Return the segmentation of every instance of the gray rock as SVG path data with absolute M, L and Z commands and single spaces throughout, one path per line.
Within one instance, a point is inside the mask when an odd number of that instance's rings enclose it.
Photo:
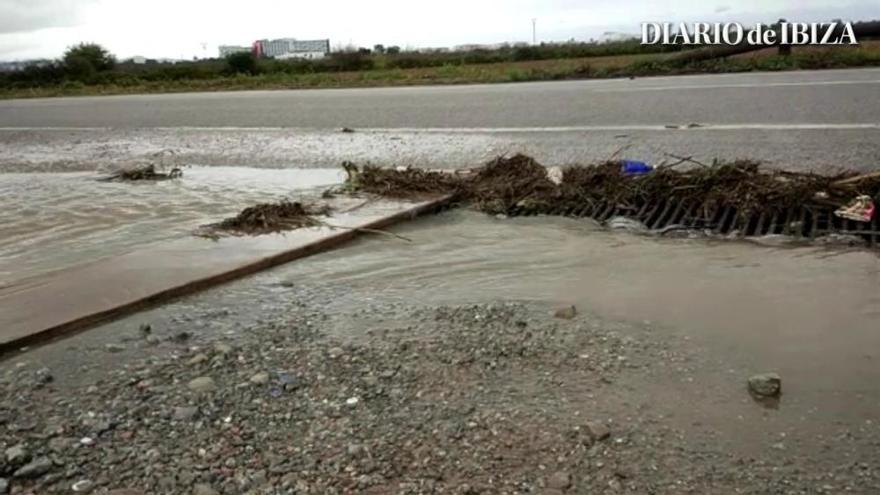
M 55 437 L 49 440 L 48 445 L 49 450 L 55 453 L 61 453 L 70 448 L 76 445 L 77 441 L 75 438 L 65 437 Z
M 207 361 L 209 359 L 208 356 L 203 353 L 198 353 L 188 360 L 187 363 L 188 365 L 193 366 L 200 364 Z
M 139 327 L 139 333 L 145 338 L 151 334 L 152 330 L 151 325 L 149 324 L 141 324 Z
M 30 460 L 30 454 L 23 444 L 19 444 L 6 449 L 5 454 L 5 458 L 7 463 L 14 466 L 20 466 Z
M 121 344 L 111 343 L 107 343 L 109 344 L 105 344 L 105 349 L 107 352 L 114 353 L 122 352 L 127 348 L 123 345 Z
M 149 345 L 153 346 L 157 346 L 161 343 L 161 339 L 158 337 L 154 335 L 149 335 L 151 336 L 146 337 L 145 342 Z
M 268 384 L 270 377 L 268 372 L 259 372 L 254 375 L 250 378 L 250 382 L 256 385 L 263 385 Z
M 224 356 L 231 354 L 233 351 L 233 347 L 227 344 L 221 343 L 217 343 L 214 348 L 215 353 Z
M 187 385 L 189 389 L 195 392 L 206 392 L 213 391 L 216 387 L 214 380 L 210 377 L 199 377 L 192 380 Z
M 182 331 L 177 333 L 172 337 L 172 340 L 176 342 L 181 343 L 188 341 L 190 339 L 191 335 L 188 331 Z
M 750 377 L 748 381 L 748 386 L 750 391 L 755 394 L 762 397 L 773 397 L 778 396 L 781 392 L 781 377 L 775 373 L 764 373 Z
M 192 493 L 194 495 L 218 495 L 218 492 L 211 487 L 209 484 L 199 483 L 194 485 Z
M 555 311 L 554 315 L 556 318 L 567 319 L 573 319 L 577 315 L 577 311 L 574 305 L 564 307 L 560 308 Z
M 192 407 L 175 407 L 172 414 L 172 418 L 177 421 L 189 421 L 196 417 L 199 411 L 198 407 L 190 406 Z
M 74 483 L 71 487 L 72 491 L 76 493 L 88 493 L 92 491 L 95 487 L 95 483 L 92 481 L 87 479 L 83 479 Z
M 609 438 L 610 434 L 610 430 L 607 425 L 601 422 L 588 422 L 586 425 L 588 431 L 591 437 L 595 440 L 600 441 Z
M 43 385 L 51 382 L 55 379 L 48 368 L 42 368 L 36 371 L 36 378 L 38 384 Z
M 14 473 L 14 477 L 19 478 L 37 478 L 48 472 L 53 466 L 52 462 L 47 456 L 42 456 L 23 466 Z
M 8 493 L 9 489 L 9 485 L 8 481 L 4 478 L 0 478 L 0 495 Z
M 572 485 L 570 473 L 563 471 L 557 471 L 550 476 L 547 481 L 547 487 L 551 489 L 560 490 L 566 490 Z
M 329 356 L 333 359 L 339 358 L 340 357 L 344 354 L 344 350 L 342 348 L 338 347 L 333 347 L 328 350 L 328 352 Z

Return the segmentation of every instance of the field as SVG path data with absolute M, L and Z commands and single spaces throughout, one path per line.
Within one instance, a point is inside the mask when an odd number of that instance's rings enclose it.
M 145 80 L 139 77 L 125 78 L 113 83 L 84 84 L 77 81 L 27 87 L 0 86 L 0 98 L 18 98 L 64 96 L 275 89 L 341 88 L 441 84 L 504 83 L 510 82 L 645 76 L 680 74 L 837 68 L 849 67 L 880 66 L 880 40 L 868 40 L 858 47 L 795 47 L 791 56 L 779 56 L 774 48 L 724 58 L 692 63 L 672 62 L 672 54 L 653 53 L 488 63 L 458 64 L 411 68 L 376 68 L 364 70 L 294 74 L 280 72 L 249 75 L 216 76 L 203 78 L 183 78 L 167 80 Z

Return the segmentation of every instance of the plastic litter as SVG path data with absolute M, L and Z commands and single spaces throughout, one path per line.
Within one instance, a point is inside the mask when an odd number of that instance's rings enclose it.
M 560 185 L 563 180 L 563 171 L 561 167 L 555 166 L 547 168 L 547 178 L 556 185 Z
M 645 162 L 633 160 L 621 160 L 621 170 L 624 174 L 635 175 L 640 175 L 649 173 L 653 171 L 653 167 Z
M 835 215 L 842 218 L 862 222 L 870 222 L 873 217 L 875 209 L 874 203 L 870 196 L 864 195 L 860 195 L 851 202 L 835 211 Z
M 613 230 L 623 230 L 631 232 L 639 233 L 648 231 L 648 227 L 643 224 L 643 223 L 636 220 L 621 216 L 616 216 L 609 219 L 606 223 L 607 227 Z

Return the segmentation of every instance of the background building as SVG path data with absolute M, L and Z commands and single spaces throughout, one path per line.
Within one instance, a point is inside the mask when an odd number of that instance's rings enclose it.
M 217 48 L 219 48 L 219 55 L 222 59 L 232 54 L 242 52 L 250 52 L 252 48 L 244 46 L 222 45 Z
M 319 59 L 325 57 L 330 51 L 330 43 L 329 39 L 319 40 L 299 40 L 292 38 L 283 38 L 272 40 L 260 40 L 255 43 L 255 53 L 265 57 L 284 59 L 296 58 L 311 59 Z

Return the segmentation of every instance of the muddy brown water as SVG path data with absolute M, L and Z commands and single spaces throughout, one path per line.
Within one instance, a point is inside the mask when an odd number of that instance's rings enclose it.
M 334 284 L 352 289 L 326 303 L 329 314 L 384 300 L 433 305 L 522 300 L 557 305 L 574 304 L 585 313 L 648 327 L 662 339 L 688 342 L 695 350 L 694 360 L 666 366 L 677 373 L 637 374 L 611 387 L 606 399 L 617 418 L 646 407 L 666 417 L 672 425 L 699 431 L 744 451 L 773 444 L 801 444 L 808 455 L 841 430 L 872 428 L 880 419 L 878 350 L 880 346 L 880 260 L 874 251 L 762 246 L 744 242 L 663 239 L 607 231 L 588 219 L 542 217 L 502 219 L 464 210 L 454 210 L 396 227 L 394 232 L 413 239 L 412 244 L 384 236 L 370 236 L 349 246 L 275 269 L 260 276 L 271 284 L 237 283 L 197 296 L 204 303 L 254 317 L 253 300 L 268 308 L 280 296 L 276 283 L 286 281 L 301 286 Z M 5 281 L 103 257 L 189 233 L 194 226 L 236 212 L 245 205 L 336 182 L 338 171 L 262 170 L 213 168 L 185 170 L 185 180 L 150 184 L 95 183 L 91 174 L 0 174 L 0 280 Z M 768 409 L 750 400 L 744 384 L 750 374 L 774 370 L 782 375 L 784 395 L 777 409 Z M 140 315 L 110 326 L 136 328 Z M 151 311 L 151 317 L 161 317 L 164 307 Z M 103 339 L 111 335 L 99 329 L 93 334 Z M 341 330 L 355 332 L 360 328 L 340 326 Z
M 679 428 L 699 428 L 743 451 L 793 442 L 804 444 L 806 452 L 822 446 L 838 427 L 869 427 L 880 419 L 880 392 L 875 385 L 880 377 L 880 258 L 873 252 L 862 250 L 830 250 L 811 247 L 767 247 L 745 242 L 661 239 L 605 230 L 589 220 L 543 217 L 500 219 L 469 211 L 452 211 L 395 229 L 415 241 L 411 244 L 378 238 L 358 242 L 341 253 L 329 253 L 280 269 L 279 276 L 298 285 L 331 281 L 355 287 L 379 300 L 396 300 L 430 304 L 455 304 L 510 299 L 544 302 L 550 305 L 570 304 L 608 320 L 618 320 L 649 326 L 654 333 L 686 340 L 696 349 L 695 361 L 671 366 L 679 372 L 668 376 L 638 376 L 616 388 L 621 394 L 607 399 L 634 413 L 639 404 L 657 409 Z M 755 403 L 746 392 L 745 381 L 753 373 L 776 371 L 783 377 L 784 394 L 776 410 Z M 360 301 L 334 301 L 334 305 L 356 305 Z
M 283 197 L 337 183 L 343 175 L 337 169 L 253 169 L 242 167 L 190 167 L 185 169 L 183 179 L 154 182 L 102 182 L 94 180 L 103 175 L 96 173 L 0 173 L 0 287 L 18 279 L 134 250 L 146 244 L 189 235 L 196 226 L 237 214 L 240 210 L 257 202 L 275 201 Z

